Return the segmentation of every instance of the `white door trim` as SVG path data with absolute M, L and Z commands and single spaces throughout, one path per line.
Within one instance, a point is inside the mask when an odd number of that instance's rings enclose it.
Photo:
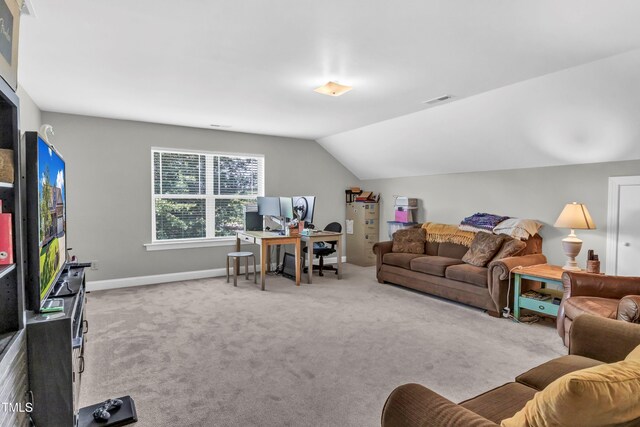
M 607 233 L 606 268 L 606 274 L 611 275 L 617 275 L 618 242 L 619 226 L 619 204 L 620 188 L 624 186 L 635 185 L 640 185 L 640 176 L 622 176 L 618 177 L 609 177 L 608 208 Z

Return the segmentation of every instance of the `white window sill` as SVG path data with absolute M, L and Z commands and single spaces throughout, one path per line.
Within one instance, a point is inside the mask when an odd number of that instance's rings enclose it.
M 236 242 L 236 237 L 229 237 L 227 238 L 212 239 L 202 240 L 204 239 L 195 240 L 173 241 L 148 243 L 144 244 L 147 251 L 171 250 L 180 249 L 185 249 L 209 247 L 234 246 Z

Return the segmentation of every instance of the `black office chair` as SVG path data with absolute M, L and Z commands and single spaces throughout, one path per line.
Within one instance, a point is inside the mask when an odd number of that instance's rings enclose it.
M 324 257 L 331 255 L 336 252 L 335 246 L 337 242 L 314 242 L 313 251 L 315 258 L 319 258 L 319 266 L 313 265 L 313 270 L 319 270 L 319 275 L 324 277 L 323 270 L 332 270 L 337 274 L 338 272 L 335 266 L 324 266 Z M 341 224 L 337 222 L 332 222 L 325 227 L 323 231 L 341 232 L 342 228 Z M 308 253 L 308 247 L 304 247 L 303 252 Z M 305 267 L 303 272 L 307 273 L 309 267 Z M 306 259 L 305 255 L 304 259 Z

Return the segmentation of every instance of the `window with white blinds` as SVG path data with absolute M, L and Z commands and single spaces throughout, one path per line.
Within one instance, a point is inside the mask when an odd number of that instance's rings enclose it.
M 153 197 L 153 241 L 218 238 L 233 236 L 236 231 L 244 229 L 244 205 L 256 204 L 257 197 L 264 195 L 264 160 L 263 156 L 223 153 L 193 152 L 158 149 L 152 149 Z

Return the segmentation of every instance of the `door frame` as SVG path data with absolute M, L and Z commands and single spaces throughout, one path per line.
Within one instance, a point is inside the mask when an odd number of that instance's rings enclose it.
M 618 242 L 619 224 L 619 201 L 621 187 L 626 186 L 640 186 L 640 176 L 620 176 L 616 177 L 609 177 L 608 209 L 607 222 L 607 239 L 606 262 L 606 275 L 617 275 Z

